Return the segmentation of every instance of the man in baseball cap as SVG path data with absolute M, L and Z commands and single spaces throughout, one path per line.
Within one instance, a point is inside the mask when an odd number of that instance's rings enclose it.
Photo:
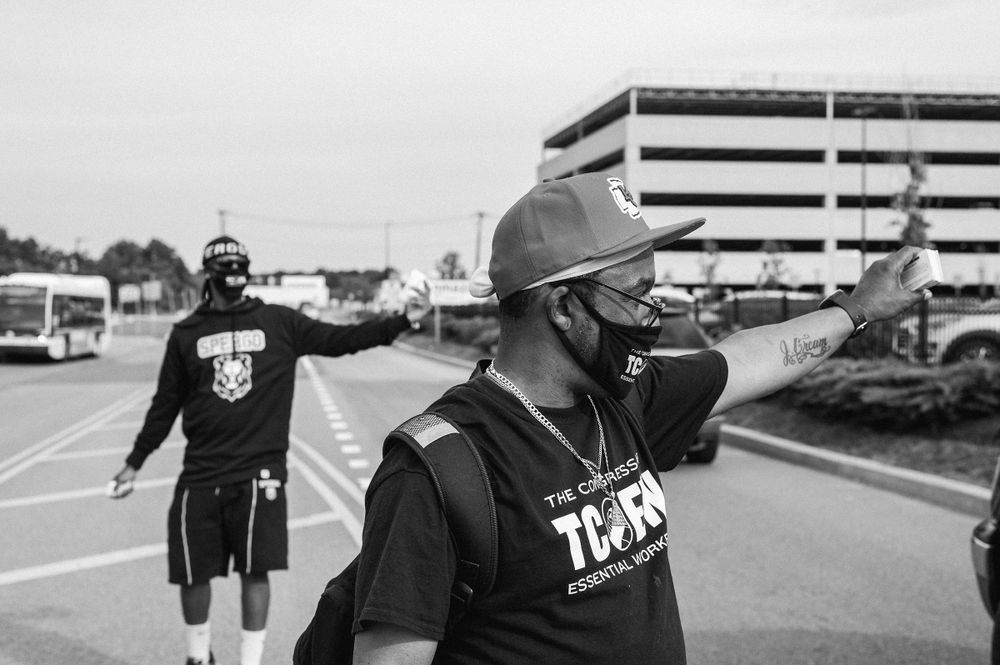
M 647 249 L 658 249 L 699 228 L 706 220 L 699 218 L 651 229 L 647 226 L 633 197 L 620 178 L 601 174 L 587 174 L 571 178 L 546 182 L 536 186 L 509 209 L 498 225 L 493 238 L 493 252 L 486 281 L 483 271 L 477 272 L 474 282 L 474 295 L 485 296 L 495 291 L 501 300 L 518 291 L 600 270 L 633 257 Z
M 472 288 L 477 295 L 499 295 L 500 335 L 496 359 L 481 361 L 471 380 L 448 391 L 427 409 L 446 416 L 470 437 L 492 481 L 499 538 L 496 583 L 484 597 L 475 598 L 456 626 L 449 622 L 449 598 L 459 555 L 432 485 L 420 463 L 400 448 L 389 450 L 370 484 L 356 593 L 355 662 L 600 663 L 685 663 L 685 648 L 667 553 L 666 505 L 657 473 L 678 465 L 706 418 L 788 385 L 817 366 L 869 320 L 891 318 L 923 297 L 900 288 L 899 273 L 918 250 L 906 247 L 872 265 L 849 297 L 841 292 L 827 302 L 832 305 L 783 323 L 738 332 L 709 350 L 678 358 L 648 356 L 658 335 L 661 304 L 649 295 L 654 283 L 653 251 L 700 227 L 702 219 L 649 229 L 624 181 L 611 173 L 592 173 L 539 184 L 509 209 L 495 229 L 489 271 L 477 270 Z M 811 351 L 789 360 L 786 351 L 805 339 Z
M 203 299 L 211 299 L 214 294 L 227 300 L 238 300 L 249 281 L 249 270 L 250 260 L 245 246 L 230 236 L 221 236 L 208 242 L 203 249 L 202 262 L 205 278 L 202 293 Z

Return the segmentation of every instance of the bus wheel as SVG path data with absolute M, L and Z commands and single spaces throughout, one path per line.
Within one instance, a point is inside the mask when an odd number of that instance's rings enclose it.
M 68 339 L 64 337 L 59 338 L 53 338 L 48 347 L 48 355 L 51 360 L 58 361 L 64 360 L 66 357 L 66 352 L 68 344 Z

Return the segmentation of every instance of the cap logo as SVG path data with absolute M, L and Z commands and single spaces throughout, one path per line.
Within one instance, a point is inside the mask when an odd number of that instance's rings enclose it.
M 233 241 L 228 242 L 222 242 L 211 244 L 205 247 L 203 255 L 203 262 L 218 256 L 235 255 L 246 257 L 248 252 L 243 244 Z
M 607 181 L 610 185 L 609 189 L 616 204 L 622 213 L 629 215 L 633 219 L 637 219 L 641 214 L 637 204 L 623 182 L 620 178 L 608 178 Z

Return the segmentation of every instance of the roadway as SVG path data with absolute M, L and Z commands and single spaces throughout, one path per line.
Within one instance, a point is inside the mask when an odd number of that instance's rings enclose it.
M 990 626 L 975 589 L 967 545 L 975 517 L 741 450 L 725 448 L 711 467 L 682 466 L 663 477 L 668 504 L 672 561 L 692 665 L 740 663 L 962 664 L 987 662 Z M 164 532 L 166 510 L 184 449 L 178 426 L 141 471 L 136 493 L 121 502 L 103 497 L 105 483 L 120 467 L 149 403 L 162 351 L 162 339 L 119 336 L 107 357 L 56 364 L 0 362 L 0 664 L 119 664 L 183 662 L 183 635 L 176 589 L 166 584 Z M 300 362 L 293 413 L 290 480 L 291 571 L 272 574 L 272 608 L 264 661 L 289 663 L 292 644 L 312 613 L 320 589 L 358 550 L 365 488 L 377 462 L 383 434 L 465 376 L 468 370 L 387 347 L 340 358 L 311 358 Z M 221 665 L 238 662 L 238 580 L 234 576 L 213 584 L 213 648 Z

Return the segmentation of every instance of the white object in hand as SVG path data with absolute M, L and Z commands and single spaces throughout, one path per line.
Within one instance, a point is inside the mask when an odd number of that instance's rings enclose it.
M 430 286 L 427 277 L 419 270 L 413 269 L 410 273 L 406 281 L 403 286 L 403 298 L 407 300 L 425 295 L 429 292 Z
M 929 288 L 941 283 L 943 276 L 938 250 L 924 248 L 907 264 L 900 276 L 901 284 L 905 290 L 917 291 Z
M 120 483 L 114 480 L 110 480 L 107 486 L 106 493 L 109 498 L 121 498 L 127 495 L 133 491 L 134 487 L 133 481 L 129 480 Z

